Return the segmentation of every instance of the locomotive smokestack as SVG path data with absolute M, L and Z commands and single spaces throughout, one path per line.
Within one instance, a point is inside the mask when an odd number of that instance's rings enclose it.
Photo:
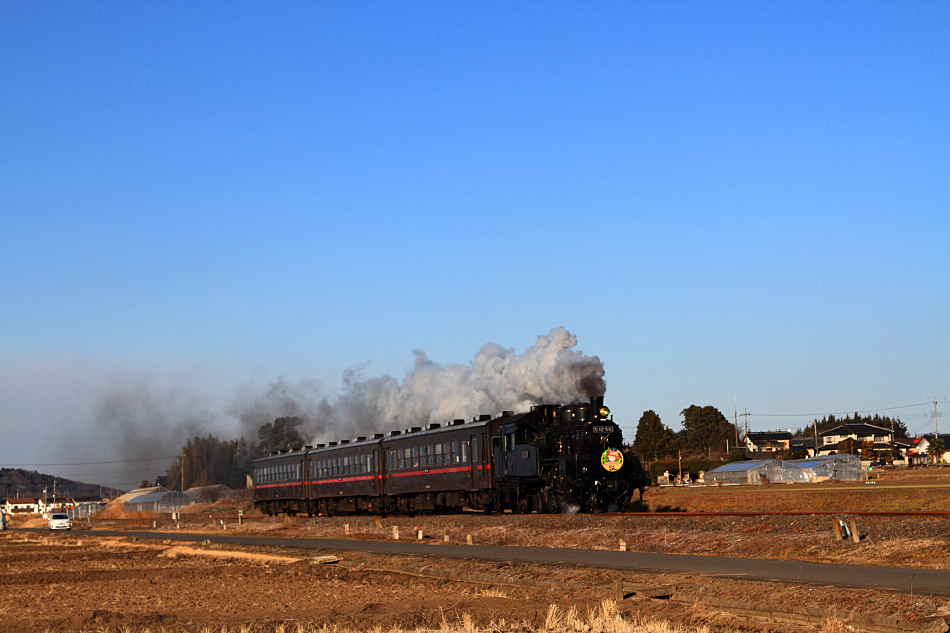
M 604 404 L 604 396 L 592 396 L 590 399 L 591 409 L 591 413 L 592 417 L 596 418 L 600 416 L 599 412 L 601 408 Z

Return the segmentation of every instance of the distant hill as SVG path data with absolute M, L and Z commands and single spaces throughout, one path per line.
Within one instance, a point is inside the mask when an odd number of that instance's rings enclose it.
M 101 487 L 96 484 L 88 484 L 37 472 L 20 469 L 0 468 L 0 495 L 4 498 L 24 497 L 43 498 L 43 489 L 47 488 L 47 497 L 52 499 L 54 488 L 54 479 L 57 497 L 62 496 L 79 497 L 98 496 L 114 497 L 123 492 L 116 489 Z

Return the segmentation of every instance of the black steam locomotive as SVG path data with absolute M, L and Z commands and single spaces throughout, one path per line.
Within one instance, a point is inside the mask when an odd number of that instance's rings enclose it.
M 527 413 L 504 412 L 495 419 L 485 414 L 471 421 L 455 420 L 444 426 L 437 424 L 318 445 L 298 451 L 279 452 L 253 462 L 254 504 L 267 514 L 325 514 L 369 512 L 379 514 L 432 512 L 449 513 L 469 508 L 489 513 L 507 510 L 518 513 L 624 511 L 638 490 L 641 495 L 649 480 L 635 456 L 621 452 L 623 437 L 600 397 L 583 404 L 533 406 Z

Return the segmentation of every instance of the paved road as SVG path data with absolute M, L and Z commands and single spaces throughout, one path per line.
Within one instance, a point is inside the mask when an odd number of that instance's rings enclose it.
M 419 555 L 497 561 L 510 561 L 662 572 L 686 573 L 740 579 L 788 582 L 824 586 L 866 588 L 902 593 L 914 593 L 950 596 L 950 570 L 932 570 L 819 563 L 690 555 L 504 546 L 427 544 L 387 541 L 367 541 L 352 539 L 298 539 L 170 532 L 132 532 L 95 530 L 81 533 L 92 536 L 133 536 L 145 539 L 164 539 L 264 546 L 281 546 L 303 549 L 342 551 L 358 551 L 392 555 Z

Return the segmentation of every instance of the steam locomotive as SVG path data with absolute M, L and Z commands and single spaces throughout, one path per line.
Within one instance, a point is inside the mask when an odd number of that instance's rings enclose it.
M 302 450 L 277 452 L 255 461 L 252 468 L 254 504 L 268 515 L 281 513 L 331 516 L 338 513 L 416 514 L 421 512 L 455 513 L 467 508 L 490 513 L 508 510 L 517 513 L 623 511 L 629 507 L 637 490 L 641 494 L 650 481 L 635 456 L 621 452 L 623 435 L 599 396 L 586 403 L 534 406 L 527 413 L 504 412 L 499 416 L 482 415 L 471 421 L 453 420 L 444 426 L 438 424 L 307 447 Z

